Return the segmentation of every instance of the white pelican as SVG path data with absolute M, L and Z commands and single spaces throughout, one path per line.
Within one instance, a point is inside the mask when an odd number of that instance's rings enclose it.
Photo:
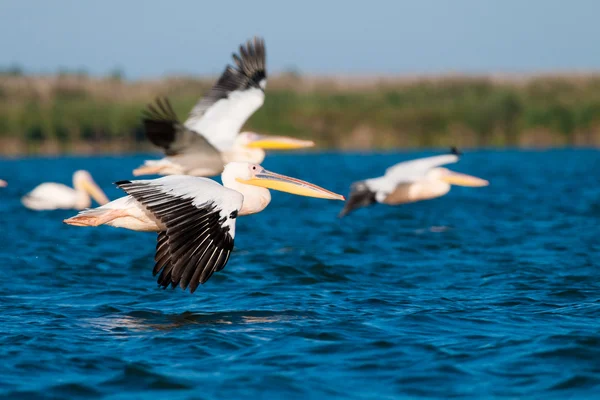
M 91 226 L 106 225 L 140 231 L 158 231 L 158 238 L 153 275 L 160 273 L 157 283 L 163 287 L 178 285 L 184 290 L 189 286 L 192 293 L 216 272 L 224 268 L 233 248 L 235 233 L 235 221 L 238 216 L 257 213 L 266 208 L 271 199 L 269 188 L 299 195 L 329 199 L 344 200 L 344 197 L 307 182 L 270 172 L 256 164 L 235 162 L 227 164 L 222 175 L 223 186 L 208 178 L 185 176 L 168 176 L 152 180 L 120 181 L 115 184 L 129 194 L 100 207 L 84 211 L 63 222 L 77 226 Z
M 374 203 L 381 203 L 391 205 L 396 205 L 441 197 L 449 192 L 452 185 L 476 187 L 488 186 L 489 182 L 483 179 L 452 171 L 438 166 L 458 162 L 460 154 L 456 148 L 452 148 L 452 154 L 429 157 L 399 163 L 387 169 L 384 176 L 356 182 L 352 184 L 349 197 L 339 216 L 343 217 L 355 209 L 368 206 Z
M 21 199 L 23 205 L 29 209 L 38 210 L 72 209 L 81 210 L 91 206 L 90 194 L 98 204 L 104 205 L 110 201 L 94 181 L 89 173 L 84 170 L 78 170 L 73 175 L 73 189 L 61 183 L 43 183 L 39 185 Z
M 135 176 L 154 174 L 164 175 L 181 174 L 197 176 L 214 176 L 220 174 L 227 163 L 237 161 L 242 162 L 261 163 L 266 155 L 264 149 L 289 149 L 313 147 L 315 142 L 287 137 L 262 135 L 252 132 L 240 132 L 241 128 L 250 116 L 264 104 L 266 80 L 264 40 L 255 37 L 240 48 L 239 55 L 233 54 L 236 67 L 229 65 L 209 92 L 195 105 L 184 125 L 173 131 L 165 131 L 163 124 L 169 124 L 177 119 L 167 99 L 158 99 L 155 105 L 149 106 L 143 121 L 148 139 L 155 145 L 163 149 L 166 157 L 160 160 L 149 160 L 142 166 L 132 171 Z
M 1 179 L 0 180 L 0 187 L 6 187 L 8 185 L 6 181 Z

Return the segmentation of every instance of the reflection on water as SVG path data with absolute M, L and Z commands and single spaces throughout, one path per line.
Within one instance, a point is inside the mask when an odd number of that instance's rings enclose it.
M 123 334 L 123 328 L 130 330 L 170 330 L 197 324 L 202 325 L 234 325 L 257 324 L 280 323 L 286 321 L 291 321 L 296 318 L 300 318 L 298 312 L 285 311 L 281 312 L 251 311 L 222 312 L 208 313 L 200 313 L 186 312 L 179 314 L 163 314 L 159 312 L 143 311 L 134 311 L 124 315 L 120 314 L 108 315 L 102 317 L 84 320 L 87 325 L 101 330 L 118 334 Z
M 426 229 L 423 229 L 425 228 L 415 230 L 415 233 L 420 234 L 426 233 L 428 232 L 435 233 L 439 233 L 447 231 L 453 228 L 446 226 L 432 226 Z

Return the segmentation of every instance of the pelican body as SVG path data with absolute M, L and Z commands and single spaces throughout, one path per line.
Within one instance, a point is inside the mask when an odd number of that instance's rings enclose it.
M 100 205 L 106 205 L 109 201 L 107 197 L 94 181 L 89 172 L 82 170 L 78 170 L 73 175 L 73 188 L 67 186 L 59 183 L 43 183 L 39 185 L 21 199 L 23 205 L 28 208 L 34 210 L 76 209 L 81 210 L 90 207 L 92 198 Z
M 264 104 L 266 81 L 266 56 L 264 40 L 255 38 L 239 48 L 239 54 L 233 54 L 235 66 L 228 65 L 208 94 L 195 105 L 185 123 L 178 128 L 177 132 L 164 131 L 160 123 L 171 123 L 177 119 L 167 99 L 157 99 L 155 104 L 149 106 L 143 120 L 147 137 L 156 146 L 162 148 L 165 153 L 165 158 L 158 160 L 149 160 L 132 172 L 136 176 L 152 174 L 165 175 L 182 174 L 196 176 L 214 176 L 220 174 L 227 163 L 232 162 L 261 163 L 265 157 L 265 149 L 294 149 L 314 146 L 314 142 L 287 137 L 262 135 L 252 132 L 240 132 L 242 127 L 249 117 Z
M 265 209 L 271 200 L 269 188 L 298 195 L 328 199 L 344 200 L 344 197 L 304 181 L 270 172 L 257 164 L 234 162 L 227 164 L 222 175 L 223 186 L 208 178 L 179 175 L 163 177 L 153 180 L 123 181 L 115 183 L 128 194 L 103 206 L 82 212 L 63 222 L 77 226 L 91 226 L 106 225 L 140 231 L 150 231 L 159 232 L 155 260 L 154 275 L 159 273 L 158 282 L 163 287 L 179 285 L 184 291 L 189 286 L 192 293 L 216 272 L 224 268 L 232 251 L 235 234 L 235 222 L 237 217 L 257 213 Z
M 489 182 L 483 179 L 468 175 L 451 171 L 440 166 L 452 163 L 456 163 L 459 159 L 460 154 L 454 147 L 451 154 L 423 158 L 399 163 L 387 169 L 384 176 L 356 182 L 352 184 L 349 197 L 339 216 L 343 217 L 356 209 L 378 203 L 390 205 L 396 205 L 431 199 L 443 196 L 449 192 L 452 185 L 475 187 L 487 186 Z

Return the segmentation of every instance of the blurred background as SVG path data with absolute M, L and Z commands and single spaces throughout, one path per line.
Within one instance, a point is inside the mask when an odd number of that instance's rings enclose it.
M 167 2 L 106 0 L 101 2 L 2 0 L 0 11 L 0 155 L 121 153 L 151 150 L 139 123 L 140 111 L 158 95 L 169 95 L 181 119 L 212 84 L 241 43 L 257 34 L 266 39 L 269 80 L 265 105 L 249 121 L 246 128 L 264 133 L 291 135 L 314 139 L 322 149 L 369 149 L 458 147 L 536 147 L 596 146 L 600 145 L 600 54 L 597 50 L 600 27 L 597 21 L 600 4 L 592 0 L 562 1 L 555 0 L 509 1 L 476 0 L 440 1 L 377 1 L 361 2 L 305 0 L 300 2 L 258 1 L 208 2 L 193 0 Z
M 303 1 L 0 0 L 0 178 L 9 183 L 0 192 L 0 261 L 5 276 L 0 282 L 0 398 L 177 398 L 392 399 L 401 398 L 599 398 L 600 382 L 600 245 L 598 227 L 600 213 L 600 151 L 573 147 L 600 147 L 600 2 L 591 0 L 433 0 Z M 155 235 L 111 228 L 85 229 L 62 224 L 75 210 L 35 212 L 23 206 L 21 198 L 43 181 L 70 183 L 73 171 L 86 168 L 111 200 L 124 194 L 111 183 L 128 178 L 147 158 L 143 152 L 158 152 L 145 138 L 140 119 L 143 109 L 158 96 L 168 96 L 182 121 L 224 69 L 239 45 L 257 34 L 266 40 L 268 79 L 265 104 L 247 121 L 246 130 L 312 139 L 317 143 L 315 154 L 268 154 L 265 168 L 306 180 L 346 196 L 352 182 L 377 177 L 397 162 L 448 152 L 450 145 L 466 150 L 461 162 L 449 168 L 490 180 L 489 188 L 455 188 L 445 197 L 396 207 L 374 206 L 337 219 L 343 203 L 276 193 L 266 212 L 242 218 L 237 225 L 234 252 L 227 267 L 194 294 L 157 289 L 151 273 L 156 245 Z M 50 183 L 51 201 L 65 193 Z

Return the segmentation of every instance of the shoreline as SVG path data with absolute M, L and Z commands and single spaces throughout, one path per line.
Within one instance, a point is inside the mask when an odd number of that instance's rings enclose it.
M 341 155 L 392 155 L 396 154 L 431 153 L 438 153 L 442 154 L 448 151 L 448 147 L 423 147 L 421 148 L 399 148 L 377 149 L 326 149 L 322 148 L 313 150 L 297 151 L 286 152 L 282 151 L 279 152 L 275 151 L 269 153 L 270 156 L 321 156 L 330 154 Z M 31 159 L 90 158 L 123 158 L 138 157 L 152 159 L 158 159 L 164 156 L 162 153 L 154 151 L 108 152 L 101 151 L 93 153 L 38 153 L 4 154 L 0 153 L 0 161 L 19 161 Z M 537 147 L 468 147 L 460 148 L 461 152 L 468 153 L 497 152 L 529 152 L 533 153 L 544 152 L 569 151 L 600 151 L 600 146 L 580 146 L 546 147 L 539 146 Z
M 303 138 L 315 141 L 323 149 L 359 150 L 402 148 L 461 147 L 600 147 L 600 72 L 546 72 L 541 74 L 471 74 L 344 76 L 306 76 L 290 73 L 270 76 L 264 105 L 249 119 L 243 130 Z M 154 150 L 146 141 L 140 119 L 143 109 L 158 96 L 168 96 L 181 121 L 213 82 L 214 78 L 168 77 L 154 80 L 128 81 L 112 78 L 94 78 L 82 75 L 12 76 L 0 74 L 0 151 L 1 155 L 127 153 Z

